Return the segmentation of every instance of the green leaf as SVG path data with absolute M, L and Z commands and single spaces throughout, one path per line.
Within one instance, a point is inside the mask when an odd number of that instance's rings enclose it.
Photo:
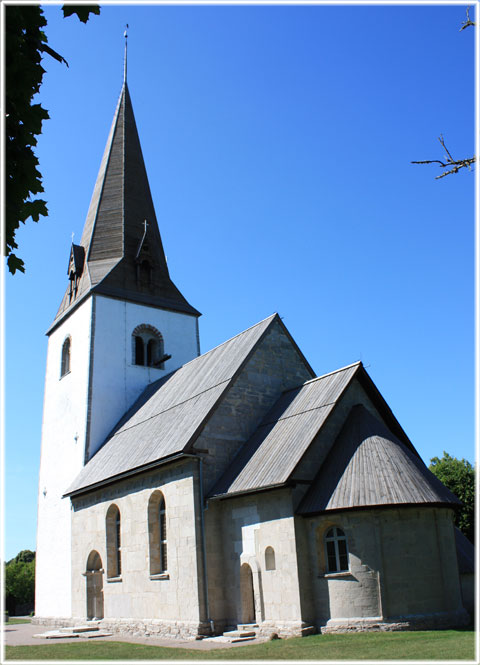
M 90 13 L 97 15 L 101 14 L 100 13 L 100 5 L 63 5 L 62 9 L 65 18 L 70 16 L 76 14 L 80 21 L 84 23 L 88 22 Z
M 9 271 L 12 275 L 18 270 L 25 273 L 25 269 L 23 260 L 18 258 L 16 255 L 11 253 L 8 257 L 7 262 L 8 267 Z

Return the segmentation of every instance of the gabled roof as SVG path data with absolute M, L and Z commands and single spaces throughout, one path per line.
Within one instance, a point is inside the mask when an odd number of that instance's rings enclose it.
M 85 253 L 86 267 L 81 277 L 76 298 L 71 303 L 68 287 L 49 332 L 91 292 L 199 316 L 199 312 L 187 302 L 170 278 L 155 213 L 127 83 L 124 82 L 95 185 L 80 244 Z M 140 265 L 136 261 L 140 242 L 144 251 L 144 257 L 151 269 L 145 284 L 139 284 Z M 148 224 L 145 237 L 145 219 Z
M 251 438 L 239 452 L 228 470 L 210 492 L 211 497 L 216 497 L 252 491 L 284 484 L 288 481 L 295 468 L 326 421 L 346 388 L 362 366 L 360 362 L 307 382 L 298 388 L 284 392 Z
M 275 321 L 280 321 L 278 315 L 274 314 L 261 322 L 193 360 L 149 386 L 118 424 L 105 443 L 87 463 L 65 494 L 75 494 L 143 469 L 176 455 L 188 452 L 220 399 L 236 377 L 260 341 Z
M 353 407 L 339 435 L 333 445 L 315 480 L 300 504 L 297 512 L 303 515 L 314 514 L 327 511 L 376 506 L 410 504 L 460 504 L 459 500 L 429 471 L 419 456 L 402 442 L 364 406 L 359 404 Z

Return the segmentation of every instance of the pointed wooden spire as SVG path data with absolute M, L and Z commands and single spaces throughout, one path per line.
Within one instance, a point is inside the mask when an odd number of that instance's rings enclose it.
M 199 312 L 188 303 L 170 279 L 152 199 L 127 83 L 125 78 L 95 185 L 80 244 L 84 249 L 88 270 L 83 270 L 75 297 L 72 301 L 71 288 L 67 289 L 54 322 L 53 327 L 74 307 L 92 292 L 198 316 Z

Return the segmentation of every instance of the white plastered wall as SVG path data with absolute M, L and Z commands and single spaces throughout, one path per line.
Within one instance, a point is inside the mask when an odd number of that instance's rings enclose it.
M 71 613 L 71 511 L 69 499 L 62 499 L 63 494 L 83 466 L 89 366 L 92 300 L 89 298 L 50 335 L 48 345 L 44 403 L 39 485 L 36 568 L 36 615 L 44 617 L 68 617 Z M 71 337 L 70 372 L 60 378 L 62 347 L 67 336 Z
M 86 448 L 90 456 L 96 452 L 117 422 L 135 401 L 147 385 L 196 357 L 198 353 L 198 325 L 196 317 L 99 296 L 91 296 L 51 333 L 48 344 L 38 505 L 36 584 L 36 615 L 40 617 L 71 617 L 71 514 L 70 500 L 61 498 L 84 464 Z M 132 331 L 140 324 L 148 324 L 160 330 L 164 340 L 164 351 L 173 357 L 165 363 L 164 370 L 133 365 Z M 68 375 L 60 377 L 62 346 L 67 336 L 71 337 L 71 366 Z
M 157 380 L 198 356 L 197 323 L 196 317 L 100 296 L 95 296 L 94 317 L 94 334 L 89 439 L 89 457 L 96 452 L 121 417 L 132 405 L 147 385 Z M 164 369 L 134 365 L 132 335 L 135 328 L 142 324 L 147 324 L 156 328 L 162 335 L 164 342 L 164 352 L 172 357 L 164 363 Z

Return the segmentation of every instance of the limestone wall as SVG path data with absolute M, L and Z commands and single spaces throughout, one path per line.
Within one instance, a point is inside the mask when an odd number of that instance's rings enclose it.
M 217 631 L 221 626 L 255 622 L 259 624 L 261 633 L 277 632 L 281 636 L 300 634 L 306 623 L 302 620 L 301 601 L 298 580 L 298 565 L 295 538 L 295 529 L 290 490 L 286 489 L 260 493 L 255 496 L 241 496 L 224 501 L 211 501 L 206 514 L 207 541 L 210 549 L 221 551 L 223 556 L 223 565 L 215 570 L 209 559 L 208 575 L 211 618 L 215 620 Z M 253 595 L 254 617 L 245 616 L 245 606 L 248 602 L 248 578 L 243 574 L 249 566 L 252 576 L 252 586 L 249 593 Z M 275 564 L 272 568 L 272 555 L 266 560 L 266 548 L 273 548 Z
M 104 625 L 111 624 L 112 620 L 122 619 L 117 625 L 127 626 L 131 623 L 154 620 L 163 630 L 162 634 L 195 634 L 203 618 L 203 600 L 199 519 L 198 505 L 194 486 L 197 476 L 197 463 L 194 459 L 165 466 L 84 496 L 73 499 L 72 526 L 72 613 L 74 617 L 86 617 L 87 600 L 85 571 L 90 552 L 96 550 L 102 559 L 103 569 Z M 166 508 L 167 570 L 162 574 L 150 575 L 148 524 L 148 502 L 154 490 L 159 490 L 164 494 Z M 110 580 L 107 575 L 106 512 L 113 503 L 118 507 L 121 517 L 121 575 Z
M 453 531 L 452 511 L 446 508 L 424 507 L 401 507 L 380 509 L 334 512 L 305 520 L 309 534 L 311 571 L 313 583 L 317 626 L 331 626 L 344 629 L 357 624 L 403 622 L 408 626 L 421 622 L 424 626 L 437 624 L 439 617 L 445 619 L 446 624 L 464 621 L 461 600 Z M 347 538 L 349 554 L 349 572 L 327 573 L 324 536 L 332 525 L 340 526 Z
M 295 387 L 312 378 L 304 363 L 280 324 L 276 322 L 261 341 L 204 429 L 194 448 L 210 451 L 204 458 L 204 490 L 206 494 L 225 471 L 244 442 L 251 436 L 266 414 L 284 390 Z

